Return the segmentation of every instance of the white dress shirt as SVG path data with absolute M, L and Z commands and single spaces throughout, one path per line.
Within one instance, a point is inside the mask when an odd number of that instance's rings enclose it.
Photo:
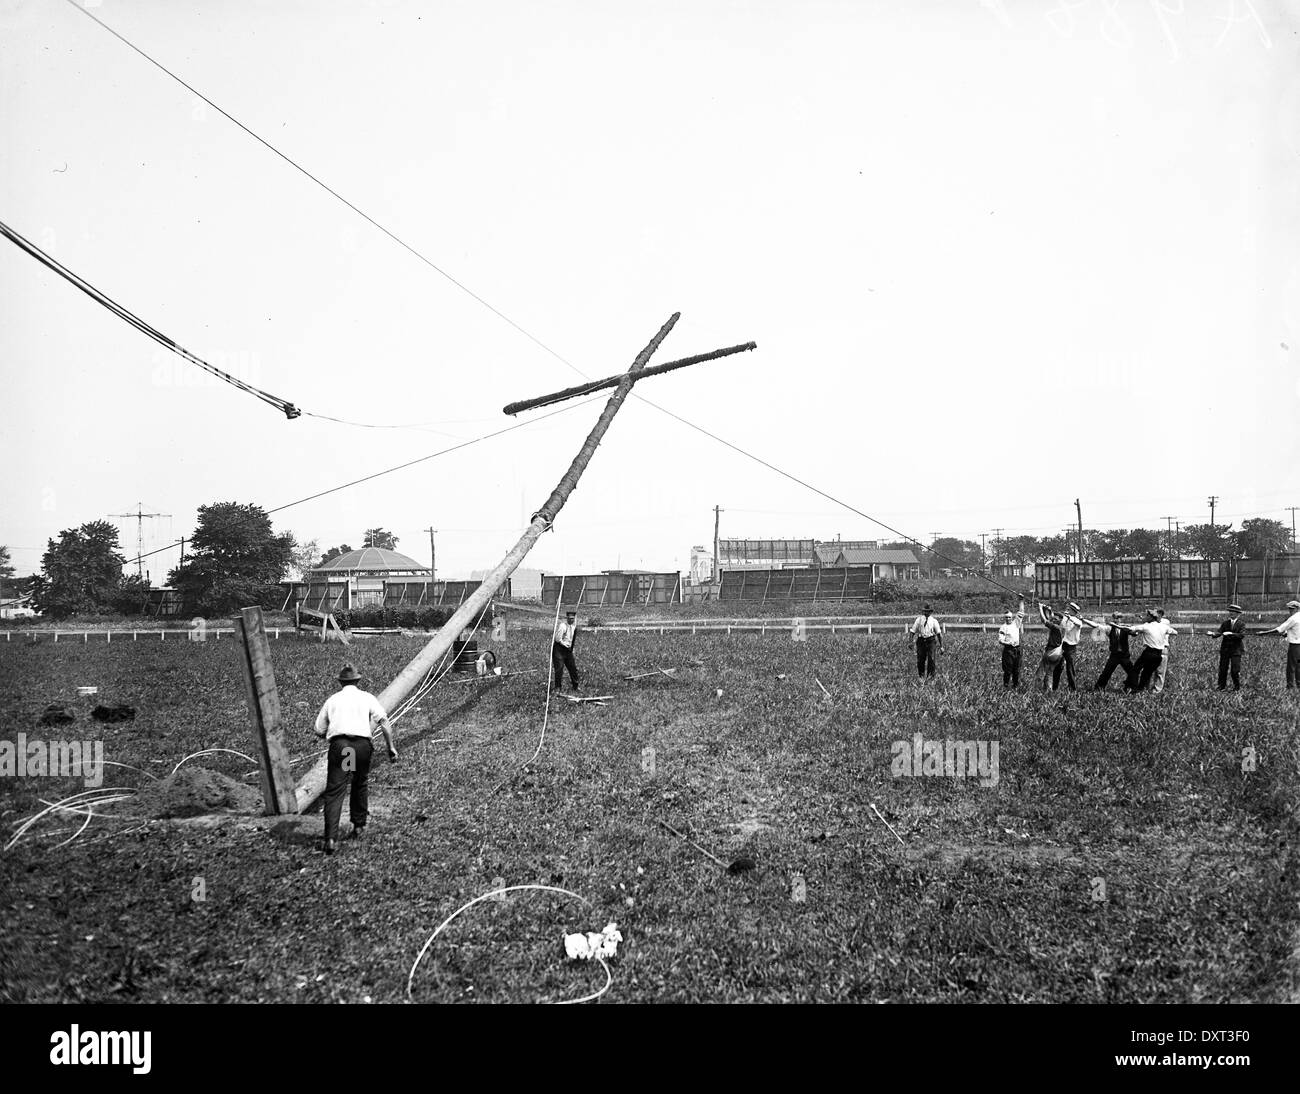
M 1177 629 L 1163 619 L 1152 622 L 1134 625 L 1131 629 L 1141 635 L 1145 647 L 1157 650 L 1163 654 L 1167 649 L 1170 636 L 1178 633 Z
M 339 736 L 371 737 L 372 720 L 386 719 L 386 712 L 375 696 L 355 686 L 344 686 L 324 703 L 316 721 L 317 735 L 324 734 L 327 740 Z
M 572 624 L 565 622 L 557 625 L 554 635 L 554 642 L 571 649 L 576 635 L 576 623 Z
M 911 628 L 912 634 L 922 638 L 932 638 L 942 634 L 942 626 L 937 618 L 933 615 L 925 616 L 918 615 Z
M 1021 631 L 1022 621 L 1017 619 L 1002 625 L 998 633 L 998 640 L 1001 644 L 1017 648 L 1021 642 Z
M 1287 638 L 1288 644 L 1300 644 L 1300 611 L 1297 611 L 1281 624 L 1272 630 L 1264 633 L 1277 633 L 1284 634 Z
M 1060 624 L 1063 636 L 1063 642 L 1073 645 L 1077 645 L 1080 639 L 1084 621 L 1077 616 L 1065 614 Z

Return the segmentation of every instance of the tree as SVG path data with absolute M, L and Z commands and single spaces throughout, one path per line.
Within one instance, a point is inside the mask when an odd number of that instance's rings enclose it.
M 1001 560 L 1017 565 L 1022 565 L 1038 561 L 1040 557 L 1039 542 L 1038 538 L 1030 535 L 1021 535 L 1004 539 L 999 541 L 998 555 Z
M 293 549 L 290 563 L 288 569 L 288 577 L 293 580 L 301 580 L 306 573 L 315 568 L 319 548 L 317 539 L 313 539 L 300 544 L 296 544 Z
M 382 528 L 367 529 L 364 535 L 363 547 L 373 547 L 395 551 L 398 543 L 398 538 L 390 532 Z
M 198 508 L 198 523 L 192 538 L 193 551 L 181 566 L 171 572 L 169 582 L 181 595 L 187 613 L 209 616 L 222 615 L 241 607 L 260 603 L 263 590 L 281 580 L 292 561 L 295 542 L 291 533 L 274 534 L 269 515 L 258 505 L 224 502 Z
M 1166 557 L 1164 538 L 1158 531 L 1142 528 L 1136 528 L 1128 532 L 1124 544 L 1124 553 L 1121 557 L 1140 560 L 1158 560 Z
M 1184 529 L 1180 538 L 1182 546 L 1188 555 L 1198 558 L 1223 561 L 1234 558 L 1236 551 L 1236 541 L 1230 525 L 1195 524 Z
M 1057 562 L 1065 561 L 1069 555 L 1069 547 L 1064 536 L 1059 535 L 1048 537 L 1043 537 L 1037 540 L 1037 556 L 1036 561 Z
M 1281 522 L 1267 518 L 1252 518 L 1243 521 L 1241 528 L 1235 535 L 1238 557 L 1247 558 L 1266 558 L 1287 552 L 1291 541 L 1290 527 Z
M 350 545 L 344 544 L 343 545 L 331 548 L 323 554 L 317 566 L 324 566 L 335 558 L 354 551 Z
M 978 569 L 980 565 L 980 545 L 974 542 L 962 540 L 952 537 L 939 537 L 924 553 L 923 562 L 928 572 L 932 574 L 937 570 L 948 569 Z
M 0 545 L 0 580 L 12 577 L 14 573 L 9 548 L 4 545 Z
M 1121 559 L 1125 557 L 1125 550 L 1129 533 L 1127 529 L 1110 529 L 1099 532 L 1091 545 L 1093 552 L 1092 557 L 1100 561 L 1112 561 Z
M 57 542 L 51 539 L 42 558 L 42 571 L 33 584 L 33 601 L 38 610 L 57 619 L 78 613 L 99 612 L 109 609 L 122 581 L 123 556 L 119 553 L 118 530 L 111 522 L 101 520 L 86 523 L 77 528 L 61 531 Z

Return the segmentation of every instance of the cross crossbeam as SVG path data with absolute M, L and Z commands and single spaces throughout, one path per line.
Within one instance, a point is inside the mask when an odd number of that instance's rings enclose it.
M 627 374 L 621 373 L 601 380 L 593 381 L 549 394 L 508 404 L 503 409 L 503 413 L 513 416 L 523 411 L 546 406 L 608 388 L 617 386 Z M 756 343 L 752 341 L 744 344 L 727 347 L 650 367 L 643 368 L 636 373 L 636 381 L 696 364 L 756 349 Z

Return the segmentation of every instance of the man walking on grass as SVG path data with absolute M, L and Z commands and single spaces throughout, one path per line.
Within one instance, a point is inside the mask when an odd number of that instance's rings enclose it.
M 557 625 L 553 636 L 551 676 L 550 687 L 557 690 L 561 687 L 564 672 L 567 668 L 572 689 L 577 692 L 580 688 L 579 675 L 574 657 L 573 651 L 576 640 L 576 612 L 567 610 L 565 622 Z
M 1220 642 L 1217 690 L 1226 690 L 1228 677 L 1230 672 L 1234 691 L 1240 689 L 1240 666 L 1246 631 L 1244 620 L 1241 616 L 1242 609 L 1236 603 L 1228 606 L 1229 618 L 1221 622 L 1217 636 Z
M 325 825 L 323 850 L 328 855 L 336 851 L 344 790 L 351 781 L 350 812 L 353 839 L 362 838 L 368 818 L 368 778 L 372 756 L 372 726 L 378 724 L 386 740 L 389 756 L 394 761 L 398 758 L 386 712 L 375 696 L 359 687 L 361 677 L 352 663 L 343 666 L 338 678 L 341 688 L 324 703 L 315 723 L 315 734 L 326 739 L 329 747 L 327 783 L 323 794 Z
M 1278 626 L 1255 632 L 1260 635 L 1280 634 L 1286 636 L 1287 642 L 1286 675 L 1286 689 L 1300 688 L 1300 601 L 1292 600 L 1286 605 L 1293 613 Z
M 1023 597 L 1020 599 L 1018 612 L 1014 613 L 1009 610 L 1005 612 L 1005 621 L 998 631 L 998 639 L 1001 649 L 1004 689 L 1018 688 L 1020 680 L 1020 672 L 1025 614 L 1025 603 Z
M 932 610 L 930 604 L 924 604 L 922 610 L 922 614 L 917 616 L 910 630 L 909 644 L 915 648 L 917 659 L 918 676 L 922 678 L 936 676 L 935 650 L 942 651 L 943 628 L 940 622 L 932 614 Z

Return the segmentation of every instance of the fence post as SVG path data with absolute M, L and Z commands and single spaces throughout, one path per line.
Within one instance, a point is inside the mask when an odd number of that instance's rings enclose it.
M 241 661 L 255 740 L 257 744 L 265 811 L 269 815 L 298 812 L 295 783 L 282 733 L 280 705 L 260 606 L 242 609 L 239 624 L 242 653 Z

